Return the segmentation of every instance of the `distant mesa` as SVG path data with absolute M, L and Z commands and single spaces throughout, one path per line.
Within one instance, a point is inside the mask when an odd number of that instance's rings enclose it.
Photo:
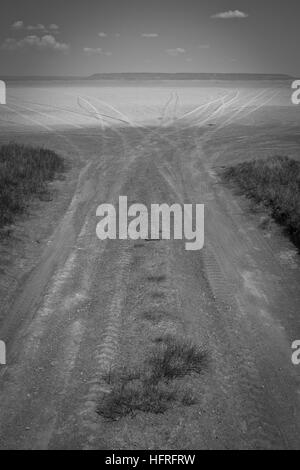
M 240 73 L 95 73 L 88 78 L 91 80 L 227 80 L 231 81 L 238 80 L 288 80 L 293 79 L 293 77 L 285 74 L 262 74 Z
M 127 73 L 97 73 L 87 77 L 81 76 L 73 77 L 75 76 L 3 76 L 1 78 L 7 81 L 56 81 L 91 80 L 103 80 L 144 81 L 158 81 L 183 80 L 187 81 L 198 80 L 198 81 L 203 80 L 220 81 L 224 80 L 231 81 L 260 81 L 264 80 L 269 81 L 282 81 L 295 79 L 296 78 L 286 74 L 262 74 L 240 73 L 149 73 L 145 72 L 137 73 L 125 72 Z

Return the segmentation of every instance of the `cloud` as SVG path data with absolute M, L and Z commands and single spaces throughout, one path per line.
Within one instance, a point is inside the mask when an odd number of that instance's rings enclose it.
M 60 52 L 68 52 L 70 46 L 67 44 L 58 42 L 54 36 L 48 34 L 41 37 L 34 35 L 30 35 L 20 40 L 13 39 L 8 37 L 4 42 L 1 47 L 2 50 L 10 51 L 14 51 L 19 49 L 23 49 L 30 48 L 41 51 L 46 50 L 50 50 Z
M 83 50 L 85 54 L 90 55 L 99 54 L 99 55 L 103 53 L 103 52 L 102 48 L 95 48 L 85 47 Z
M 236 18 L 241 19 L 246 18 L 249 16 L 248 14 L 238 10 L 228 10 L 230 11 L 222 12 L 218 13 L 211 16 L 211 18 L 216 19 L 234 19 Z
M 178 55 L 186 53 L 186 50 L 182 48 L 177 48 L 173 49 L 167 49 L 166 51 L 168 55 L 173 56 L 178 56 Z
M 112 52 L 108 51 L 103 51 L 103 49 L 101 48 L 95 48 L 85 47 L 83 50 L 85 54 L 89 56 L 96 55 L 100 55 L 111 56 L 112 54 Z
M 104 32 L 99 32 L 98 35 L 100 37 L 107 37 L 107 34 Z
M 59 32 L 59 26 L 56 24 L 50 24 L 49 26 L 45 26 L 44 24 L 39 23 L 35 25 L 25 25 L 24 21 L 19 20 L 12 24 L 12 29 L 16 31 L 19 30 L 25 30 L 33 32 L 33 31 L 43 33 L 45 34 L 50 32 L 54 34 Z
M 15 22 L 12 25 L 12 29 L 17 30 L 19 30 L 24 28 L 24 22 L 20 20 Z
M 29 25 L 25 28 L 29 31 L 34 31 L 47 32 L 47 28 L 42 24 L 39 24 L 35 25 Z
M 46 35 L 41 38 L 38 38 L 37 45 L 40 48 L 49 48 L 58 51 L 62 52 L 66 52 L 68 51 L 70 47 L 68 44 L 62 43 L 57 41 L 54 36 L 50 35 Z
M 48 30 L 57 31 L 59 30 L 59 26 L 56 24 L 50 24 L 48 28 L 50 29 Z
M 159 35 L 156 33 L 144 33 L 143 32 L 142 37 L 147 38 L 157 38 Z
M 209 49 L 210 47 L 210 45 L 208 44 L 200 44 L 199 43 L 198 48 L 203 49 Z

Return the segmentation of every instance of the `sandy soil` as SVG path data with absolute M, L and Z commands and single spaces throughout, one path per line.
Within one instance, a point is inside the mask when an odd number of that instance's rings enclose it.
M 246 202 L 221 185 L 216 172 L 218 166 L 252 157 L 281 153 L 299 157 L 299 115 L 289 102 L 289 89 L 264 84 L 239 87 L 186 87 L 177 85 L 172 87 L 82 88 L 41 87 L 41 96 L 34 87 L 13 89 L 8 107 L 1 114 L 1 141 L 16 140 L 43 143 L 61 152 L 74 162 L 73 171 L 65 187 L 65 203 L 52 215 L 37 252 L 28 253 L 24 274 L 3 304 L 0 337 L 8 346 L 8 366 L 0 369 L 0 448 L 7 449 L 300 449 L 299 368 L 291 364 L 291 343 L 300 337 L 299 310 L 299 256 L 278 230 L 261 228 L 262 214 L 250 214 Z M 138 366 L 158 337 L 165 333 L 183 335 L 204 348 L 209 355 L 209 365 L 204 375 L 189 378 L 198 402 L 190 407 L 175 406 L 162 415 L 140 413 L 114 422 L 104 420 L 95 412 L 99 401 L 108 388 L 102 377 L 110 367 L 123 365 Z M 197 253 L 186 252 L 182 241 L 101 241 L 96 238 L 96 207 L 102 203 L 116 203 L 120 195 L 127 195 L 130 203 L 205 203 L 205 248 Z M 38 211 L 32 220 L 43 220 Z

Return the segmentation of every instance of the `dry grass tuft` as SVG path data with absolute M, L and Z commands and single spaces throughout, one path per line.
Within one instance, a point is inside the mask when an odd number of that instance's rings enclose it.
M 24 213 L 31 198 L 36 197 L 43 199 L 47 199 L 47 183 L 55 178 L 56 174 L 64 171 L 65 167 L 64 160 L 54 152 L 46 149 L 20 145 L 13 143 L 0 147 L 0 229 L 14 222 L 16 215 Z
M 177 377 L 182 377 L 192 373 L 201 374 L 203 370 L 207 367 L 207 353 L 195 345 L 188 341 L 171 336 L 166 336 L 157 346 L 148 360 L 151 369 L 154 373 L 157 380 L 163 379 L 167 380 L 171 380 Z
M 207 368 L 207 354 L 188 341 L 169 336 L 162 338 L 152 351 L 140 370 L 134 370 L 125 368 L 113 371 L 107 375 L 106 380 L 111 387 L 111 392 L 102 399 L 97 410 L 98 414 L 109 420 L 117 420 L 128 415 L 133 415 L 138 412 L 161 414 L 166 412 L 173 405 L 191 406 L 197 402 L 194 390 L 187 389 L 185 385 L 174 380 L 193 373 L 200 374 Z
M 257 205 L 262 205 L 269 210 L 273 218 L 284 227 L 287 233 L 298 248 L 300 247 L 300 163 L 287 157 L 276 156 L 261 160 L 254 160 L 249 162 L 245 162 L 232 167 L 226 168 L 223 173 L 224 180 L 236 183 L 241 192 L 253 201 Z

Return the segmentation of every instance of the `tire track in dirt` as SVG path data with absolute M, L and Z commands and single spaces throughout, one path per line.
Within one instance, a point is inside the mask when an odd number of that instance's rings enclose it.
M 252 332 L 244 318 L 248 315 L 241 299 L 236 297 L 234 287 L 226 277 L 221 258 L 222 244 L 218 244 L 213 236 L 211 241 L 202 253 L 210 286 L 215 297 L 218 317 L 215 322 L 216 330 L 210 333 L 212 340 L 214 335 L 219 334 L 219 343 L 224 334 L 231 349 L 228 353 L 228 359 L 226 363 L 222 357 L 223 349 L 216 349 L 215 353 L 221 364 L 225 366 L 222 370 L 218 369 L 219 381 L 227 394 L 233 391 L 229 384 L 236 379 L 237 413 L 244 417 L 245 441 L 251 448 L 286 446 L 287 442 L 273 415 L 269 415 L 266 403 L 269 397 L 269 391 L 262 390 L 262 379 L 258 371 L 255 357 L 251 348 L 253 341 L 244 341 L 245 336 Z M 84 448 L 96 448 L 102 428 L 95 411 L 100 396 L 108 391 L 107 384 L 102 379 L 117 359 L 122 322 L 129 319 L 123 317 L 128 293 L 128 280 L 130 267 L 133 261 L 133 253 L 136 248 L 128 242 L 118 244 L 118 253 L 113 255 L 114 248 L 106 242 L 98 252 L 100 273 L 104 255 L 112 261 L 112 265 L 106 268 L 108 278 L 116 273 L 111 297 L 106 307 L 103 335 L 94 339 L 93 370 L 92 378 L 87 382 L 77 415 L 84 436 L 82 441 Z M 115 202 L 119 191 L 125 191 L 126 185 L 135 180 L 131 176 L 143 168 L 142 174 L 146 182 L 152 176 L 158 185 L 156 196 L 159 188 L 164 187 L 164 197 L 176 196 L 182 201 L 193 201 L 195 197 L 189 187 L 190 182 L 197 183 L 192 167 L 184 172 L 179 148 L 174 158 L 162 163 L 157 155 L 147 175 L 147 165 L 133 149 L 132 142 L 127 134 L 122 130 L 117 130 L 118 135 L 123 142 L 124 155 L 128 153 L 119 175 L 107 192 L 110 196 L 105 201 Z M 159 299 L 173 299 L 169 306 L 180 314 L 182 303 L 176 287 L 171 281 L 171 248 L 159 242 L 148 245 L 147 263 L 143 271 L 137 271 L 137 276 L 142 272 L 146 279 L 148 288 L 159 282 L 160 288 L 156 294 L 164 294 L 156 297 L 155 308 L 160 308 Z M 68 392 L 67 382 L 74 367 L 82 342 L 88 342 L 86 320 L 81 319 L 74 322 L 64 331 L 67 339 L 63 357 L 65 358 L 59 372 L 67 377 L 67 381 L 60 383 L 59 387 L 65 399 Z M 39 437 L 39 446 L 48 446 L 52 436 L 59 429 L 57 422 L 57 414 L 60 403 L 55 410 L 50 407 L 48 418 L 50 423 L 47 431 Z M 201 167 L 202 176 L 199 181 L 200 195 L 207 196 L 207 200 L 213 200 L 216 196 L 204 167 Z M 81 264 L 77 257 L 71 258 L 65 268 L 66 279 Z M 77 244 L 79 256 L 86 257 L 85 247 L 87 224 L 82 229 L 82 237 Z M 151 137 L 158 137 L 158 133 L 150 133 L 145 136 L 135 130 L 136 136 L 141 138 L 139 146 L 151 145 Z M 88 292 L 88 297 L 96 296 L 89 282 L 95 262 L 91 257 L 91 270 L 83 282 Z M 166 263 L 163 270 L 157 270 L 159 258 L 165 259 Z M 174 150 L 176 148 L 166 136 L 161 136 L 161 142 L 167 143 Z M 235 371 L 227 364 L 230 358 L 235 365 Z M 147 196 L 148 202 L 154 198 L 151 190 Z M 87 218 L 91 226 L 92 207 Z M 233 243 L 239 244 L 239 237 L 236 233 Z M 147 160 L 153 153 L 152 149 L 148 149 Z M 238 260 L 238 251 L 235 251 L 233 261 Z M 95 246 L 92 242 L 90 249 L 91 255 Z M 59 408 L 60 420 L 64 412 Z M 216 230 L 213 222 L 210 231 Z M 166 275 L 165 281 L 157 281 Z M 132 321 L 126 328 L 132 328 Z M 133 193 L 134 200 L 139 195 Z M 64 279 L 64 270 L 60 276 Z
M 223 256 L 223 247 L 216 244 L 219 237 L 212 235 L 220 232 L 218 226 L 213 224 L 217 216 L 215 211 L 216 207 L 211 209 L 206 216 L 209 225 L 206 229 L 210 235 L 203 251 L 203 255 L 210 284 L 222 312 L 230 312 L 230 321 L 227 317 L 225 329 L 227 327 L 231 338 L 231 342 L 235 350 L 235 360 L 239 373 L 237 379 L 240 383 L 245 400 L 243 406 L 245 422 L 251 417 L 251 424 L 248 428 L 247 435 L 251 448 L 282 448 L 297 447 L 297 439 L 294 438 L 295 432 L 293 425 L 287 425 L 287 419 L 278 419 L 273 410 L 275 396 L 269 388 L 267 380 L 262 376 L 264 372 L 258 367 L 257 358 L 253 353 L 260 350 L 263 358 L 267 352 L 259 345 L 264 344 L 265 337 L 256 321 L 249 323 L 249 306 L 245 309 L 243 296 L 238 298 L 235 293 L 241 290 L 239 278 L 241 274 L 237 273 L 237 281 L 230 282 L 230 276 L 224 270 L 224 263 L 231 262 L 231 269 L 240 266 L 241 256 L 253 250 L 253 238 L 250 245 L 244 243 L 240 237 L 239 228 L 231 218 L 231 238 L 229 242 L 232 248 L 230 257 L 226 251 Z M 209 192 L 210 205 L 212 193 L 217 203 L 218 197 L 214 180 L 212 181 L 202 162 L 206 161 L 200 150 L 199 166 L 201 174 L 201 180 L 206 181 Z M 274 387 L 282 391 L 286 388 L 286 381 L 291 381 L 288 370 L 287 373 L 282 373 L 282 379 L 275 374 Z M 223 266 L 217 261 L 216 254 L 219 260 L 224 256 Z M 275 355 L 270 351 L 270 362 L 269 367 L 273 366 L 271 357 Z M 246 262 L 251 262 L 252 267 L 255 263 L 248 257 Z M 221 195 L 221 201 L 227 201 L 225 195 Z M 277 360 L 283 361 L 279 354 Z M 197 187 L 203 188 L 200 182 Z M 204 200 L 208 197 L 203 194 Z M 226 226 L 223 224 L 223 233 Z M 293 417 L 289 417 L 293 423 Z M 287 413 L 287 408 L 283 413 Z M 292 433 L 289 428 L 293 429 Z
M 131 260 L 131 253 L 127 243 L 122 243 L 121 252 L 118 262 L 118 271 L 114 286 L 115 293 L 111 301 L 104 327 L 104 333 L 95 350 L 94 355 L 94 371 L 93 378 L 88 384 L 88 392 L 85 397 L 79 412 L 81 425 L 79 425 L 84 435 L 84 439 L 83 448 L 87 450 L 93 448 L 93 445 L 97 438 L 94 431 L 98 429 L 97 424 L 98 420 L 96 409 L 102 396 L 110 392 L 105 378 L 113 366 L 113 365 L 119 345 L 120 327 L 121 329 L 123 307 L 126 296 L 127 286 L 128 271 Z
M 22 355 L 22 362 L 18 368 L 14 368 L 15 373 L 11 389 L 12 393 L 8 393 L 4 392 L 5 397 L 10 399 L 10 396 L 15 395 L 17 389 L 20 385 L 26 387 L 26 380 L 24 376 L 25 362 L 29 364 L 35 361 L 35 357 L 38 351 L 41 352 L 41 339 L 49 323 L 48 319 L 54 314 L 54 309 L 58 309 L 58 301 L 63 303 L 59 308 L 65 316 L 70 310 L 77 309 L 79 302 L 85 301 L 87 297 L 87 292 L 90 270 L 85 271 L 79 284 L 81 285 L 81 290 L 68 296 L 63 296 L 63 292 L 78 262 L 77 257 L 79 246 L 75 246 L 75 251 L 72 251 L 63 267 L 58 270 L 54 276 L 52 282 L 46 295 L 44 305 L 34 319 L 29 328 L 25 327 L 21 330 L 25 332 L 18 336 L 18 341 L 25 340 L 25 349 Z M 67 337 L 70 336 L 70 341 L 67 339 L 62 342 L 66 349 L 61 353 L 62 361 L 57 371 L 63 369 L 62 376 L 65 380 L 60 385 L 58 380 L 55 386 L 60 388 L 60 394 L 65 395 L 67 388 L 67 377 L 69 377 L 74 366 L 77 353 L 84 331 L 84 325 L 78 320 L 70 329 L 70 334 L 66 333 Z M 83 171 L 79 179 L 78 188 L 80 187 L 83 176 L 85 180 L 84 187 L 78 196 L 79 190 L 75 195 L 69 208 L 60 226 L 71 225 L 80 204 L 92 195 L 89 188 L 90 183 L 85 173 L 88 173 L 92 166 L 92 161 Z M 77 239 L 77 245 L 85 241 L 87 225 L 87 219 Z M 44 432 L 50 438 L 54 428 L 54 424 Z M 38 446 L 44 445 L 46 437 L 40 440 L 40 436 L 36 436 Z M 71 346 L 75 340 L 74 355 L 72 356 Z M 56 423 L 56 418 L 49 416 L 49 421 Z M 59 407 L 59 402 L 56 397 L 55 403 L 57 408 Z M 56 416 L 56 412 L 53 406 L 52 413 Z M 44 419 L 44 418 L 37 415 L 37 420 Z M 64 238 L 64 234 L 61 230 L 60 235 Z M 40 360 L 43 360 L 42 352 Z M 30 438 L 29 432 L 27 432 L 28 438 Z M 98 170 L 102 167 L 98 165 Z M 23 403 L 19 399 L 18 403 Z M 46 412 L 49 413 L 48 407 Z

